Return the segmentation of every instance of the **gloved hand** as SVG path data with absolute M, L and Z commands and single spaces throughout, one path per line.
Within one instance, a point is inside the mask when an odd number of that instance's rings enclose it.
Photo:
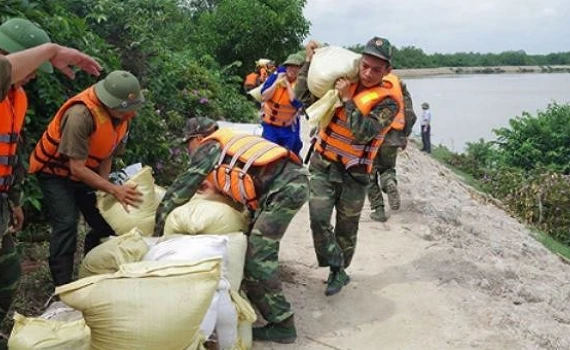
M 279 66 L 277 70 L 278 75 L 279 74 L 282 73 L 286 73 L 286 67 L 284 66 Z

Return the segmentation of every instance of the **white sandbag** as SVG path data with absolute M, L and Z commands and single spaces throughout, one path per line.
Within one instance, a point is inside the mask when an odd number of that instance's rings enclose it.
M 356 80 L 358 76 L 360 55 L 342 47 L 332 46 L 316 48 L 309 68 L 307 80 L 309 90 L 314 95 L 320 98 L 326 94 L 326 92 L 334 88 L 335 83 L 340 77 L 345 77 L 352 81 Z
M 216 326 L 215 326 L 218 342 L 219 350 L 232 350 L 236 344 L 238 337 L 238 316 L 236 308 L 233 303 L 230 294 L 228 290 L 217 290 L 218 297 L 217 304 L 217 313 Z
M 147 166 L 126 182 L 126 185 L 137 185 L 137 190 L 142 193 L 141 201 L 138 208 L 130 207 L 128 213 L 113 195 L 100 191 L 97 192 L 97 206 L 103 217 L 113 229 L 117 235 L 122 235 L 128 233 L 135 227 L 139 228 L 144 235 L 149 236 L 153 234 L 155 223 L 155 218 L 156 210 L 159 204 L 156 197 L 154 181 L 151 168 Z
M 205 259 L 218 258 L 222 258 L 222 277 L 227 279 L 229 258 L 228 247 L 229 237 L 221 235 L 199 235 L 195 236 L 181 235 L 174 235 L 172 236 L 165 236 L 158 241 L 156 245 L 152 246 L 144 256 L 141 261 L 185 261 L 194 263 Z
M 342 103 L 339 97 L 337 90 L 333 89 L 328 91 L 321 98 L 306 109 L 306 113 L 308 117 L 308 123 L 311 129 L 316 128 L 314 127 L 322 128 L 326 127 L 330 122 L 333 116 L 336 109 L 337 108 L 342 106 Z
M 210 339 L 215 329 L 218 315 L 217 308 L 218 310 L 219 292 L 220 291 L 216 291 L 214 295 L 211 303 L 202 321 L 200 326 L 200 330 L 205 339 Z
M 220 278 L 221 268 L 221 259 L 212 259 L 193 264 L 185 262 L 159 262 L 155 261 L 124 264 L 117 273 L 88 277 L 56 288 L 56 292 L 65 303 L 81 311 L 91 331 L 91 350 L 157 350 L 175 350 L 186 349 L 197 342 L 196 337 L 203 338 L 199 330 L 200 324 L 211 302 Z
M 149 249 L 139 230 L 135 228 L 125 235 L 117 237 L 111 237 L 110 239 L 94 248 L 85 256 L 79 267 L 78 277 L 82 278 L 100 274 L 105 274 L 117 272 L 122 264 L 141 261 Z
M 261 92 L 263 85 L 263 84 L 260 85 L 248 91 L 247 93 L 253 97 L 257 102 L 261 102 L 262 100 L 262 96 Z
M 15 312 L 14 317 L 15 322 L 8 343 L 9 350 L 90 350 L 90 330 L 83 319 L 68 321 L 51 320 L 40 318 L 27 318 Z
M 230 205 L 230 200 L 221 195 L 211 196 L 200 195 L 198 194 L 185 204 L 176 208 L 167 216 L 164 229 L 164 235 L 177 234 L 223 234 L 246 230 L 248 221 L 246 213 L 240 212 Z

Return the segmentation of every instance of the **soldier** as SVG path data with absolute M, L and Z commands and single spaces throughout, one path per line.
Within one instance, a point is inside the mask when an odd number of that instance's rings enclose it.
M 19 161 L 14 162 L 19 152 L 17 143 L 27 109 L 27 97 L 21 86 L 35 77 L 35 71 L 41 66 L 41 70 L 49 73 L 53 71 L 52 64 L 71 78 L 75 76 L 68 65 L 76 65 L 94 75 L 99 75 L 100 65 L 90 57 L 76 50 L 51 43 L 47 33 L 29 21 L 21 18 L 12 18 L 0 26 L 0 141 L 3 145 L 0 159 L 3 159 L 1 167 L 0 209 L 2 214 L 0 218 L 0 323 L 4 319 L 10 307 L 21 273 L 20 261 L 13 242 L 12 233 L 23 228 L 24 214 L 20 205 L 20 192 L 17 184 L 18 180 L 16 171 Z M 0 349 L 6 349 L 6 342 L 0 339 Z M 14 226 L 9 230 L 11 218 Z
M 308 174 L 295 154 L 258 136 L 237 134 L 228 128 L 219 129 L 216 122 L 208 118 L 197 117 L 189 120 L 186 129 L 186 139 L 191 156 L 188 170 L 179 176 L 169 188 L 157 210 L 155 236 L 162 236 L 166 218 L 173 209 L 188 202 L 199 189 L 209 188 L 218 191 L 249 209 L 252 214 L 244 274 L 244 284 L 248 297 L 268 322 L 265 327 L 253 328 L 253 340 L 293 343 L 296 339 L 296 331 L 291 306 L 284 296 L 278 273 L 278 257 L 280 242 L 291 220 L 308 198 Z
M 114 154 L 123 147 L 127 139 L 129 124 L 143 104 L 144 100 L 138 79 L 127 71 L 113 71 L 102 80 L 66 101 L 49 124 L 30 156 L 29 172 L 36 174 L 40 185 L 51 228 L 49 266 L 55 286 L 70 283 L 72 279 L 77 238 L 77 228 L 80 211 L 92 230 L 88 232 L 85 238 L 84 251 L 86 253 L 99 244 L 101 239 L 115 234 L 113 230 L 103 218 L 96 206 L 95 190 L 100 190 L 113 195 L 126 209 L 128 205 L 137 206 L 141 195 L 135 187 L 115 185 L 108 180 Z
M 392 210 L 398 210 L 400 207 L 400 197 L 397 186 L 396 173 L 396 160 L 400 146 L 404 150 L 407 146 L 407 139 L 411 133 L 417 118 L 413 108 L 412 100 L 405 84 L 400 81 L 404 99 L 403 103 L 405 107 L 404 113 L 405 117 L 405 124 L 403 127 L 394 122 L 392 127 L 386 136 L 374 161 L 374 167 L 368 192 L 368 197 L 373 211 L 370 216 L 372 220 L 383 222 L 387 221 L 387 217 L 385 212 L 383 196 L 382 192 L 387 193 L 389 205 Z
M 314 152 L 311 157 L 309 167 L 310 175 L 310 192 L 309 203 L 311 227 L 315 249 L 319 266 L 330 268 L 325 295 L 330 296 L 338 293 L 351 280 L 344 270 L 350 265 L 356 245 L 359 221 L 373 167 L 373 162 L 385 136 L 394 121 L 404 124 L 402 97 L 399 81 L 389 77 L 383 80 L 391 70 L 390 62 L 392 54 L 392 46 L 386 38 L 374 37 L 365 45 L 359 65 L 359 79 L 355 84 L 344 78 L 338 79 L 335 86 L 343 103 L 342 107 L 337 108 L 329 124 L 318 132 Z M 314 51 L 318 44 L 312 40 L 306 46 L 306 61 L 299 74 L 300 78 L 295 92 L 296 96 L 303 96 L 304 102 L 311 100 L 308 90 L 306 78 Z M 331 226 L 331 215 L 336 207 L 336 227 Z
M 299 155 L 303 145 L 300 136 L 300 129 L 299 112 L 302 106 L 301 102 L 295 98 L 294 90 L 300 65 L 303 63 L 303 57 L 297 54 L 293 54 L 288 56 L 283 65 L 278 68 L 277 72 L 269 77 L 262 87 L 262 117 L 263 137 L 288 149 Z

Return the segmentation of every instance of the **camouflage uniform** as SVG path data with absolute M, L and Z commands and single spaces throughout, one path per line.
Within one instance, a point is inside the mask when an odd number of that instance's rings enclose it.
M 405 113 L 405 129 L 400 131 L 393 129 L 389 131 L 374 161 L 374 168 L 371 177 L 371 182 L 368 191 L 368 196 L 372 210 L 379 212 L 383 215 L 384 220 L 378 221 L 385 221 L 384 204 L 382 192 L 387 193 L 389 183 L 392 187 L 392 193 L 395 189 L 395 194 L 396 198 L 392 199 L 394 195 L 392 195 L 390 203 L 392 209 L 397 210 L 399 207 L 399 196 L 397 192 L 396 165 L 396 160 L 399 148 L 407 146 L 407 138 L 411 133 L 417 118 L 413 108 L 411 96 L 406 86 L 403 82 L 401 86 L 404 99 Z
M 21 192 L 20 184 L 26 172 L 21 162 L 21 137 L 17 146 L 18 161 L 13 167 L 14 182 L 8 191 L 0 193 L 0 324 L 5 318 L 17 289 L 19 280 L 21 276 L 21 267 L 19 257 L 15 247 L 12 235 L 8 230 L 11 224 L 13 206 L 20 206 Z M 27 20 L 19 18 L 14 18 L 7 21 L 0 26 L 0 49 L 9 53 L 17 52 L 48 42 L 49 38 L 45 32 Z M 12 88 L 11 79 L 11 67 L 7 59 L 0 56 L 0 103 L 9 103 L 6 101 Z M 51 72 L 53 69 L 48 62 L 39 68 L 46 72 Z M 2 115 L 1 118 L 11 118 L 11 116 Z M 0 348 L 5 345 L 0 340 Z
M 309 184 L 310 190 L 309 203 L 311 227 L 315 250 L 319 266 L 331 268 L 330 284 L 332 273 L 336 271 L 342 271 L 350 265 L 356 245 L 360 217 L 369 184 L 370 176 L 362 167 L 354 167 L 346 170 L 343 164 L 338 161 L 329 161 L 316 151 L 311 157 L 309 166 L 310 178 Z M 391 124 L 399 109 L 397 102 L 391 98 L 386 98 L 372 108 L 369 114 L 365 116 L 360 112 L 352 100 L 345 103 L 343 107 L 348 118 L 347 122 L 356 140 L 360 143 L 366 143 L 371 141 L 385 128 Z M 310 63 L 306 62 L 300 70 L 295 95 L 300 97 L 306 105 L 315 100 L 308 91 L 307 78 Z M 332 210 L 336 208 L 336 227 L 331 226 Z M 348 276 L 344 276 L 344 284 L 348 283 Z M 369 44 L 376 42 L 378 38 L 374 38 Z M 384 39 L 383 43 L 390 43 Z
M 293 217 L 308 199 L 308 173 L 302 166 L 287 159 L 283 159 L 262 168 L 251 170 L 263 190 L 259 194 L 259 209 L 252 214 L 244 274 L 244 285 L 250 300 L 257 307 L 264 318 L 271 323 L 279 323 L 290 318 L 294 313 L 284 295 L 278 273 L 278 256 L 280 241 Z M 166 218 L 171 211 L 190 200 L 217 163 L 222 152 L 221 145 L 215 141 L 208 141 L 201 145 L 191 156 L 188 170 L 179 176 L 169 188 L 158 208 L 156 218 L 155 236 L 162 236 Z

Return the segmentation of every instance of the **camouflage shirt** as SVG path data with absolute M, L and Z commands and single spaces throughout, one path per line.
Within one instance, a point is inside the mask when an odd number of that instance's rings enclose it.
M 155 229 L 154 236 L 162 236 L 166 219 L 169 213 L 179 206 L 183 205 L 189 201 L 198 190 L 201 184 L 214 169 L 219 160 L 222 153 L 222 148 L 221 144 L 215 141 L 208 141 L 199 146 L 190 156 L 188 169 L 183 173 L 177 177 L 173 184 L 169 187 L 157 210 L 155 220 L 156 224 Z M 291 169 L 287 166 L 290 162 L 286 159 L 282 159 L 258 168 L 252 167 L 248 172 L 252 177 L 255 183 L 259 202 L 263 203 L 271 186 L 272 190 L 273 189 L 289 182 L 305 170 L 300 166 L 295 166 Z
M 372 141 L 383 129 L 391 124 L 397 113 L 399 108 L 397 102 L 391 98 L 386 98 L 379 103 L 371 110 L 367 116 L 363 115 L 352 100 L 345 103 L 343 107 L 348 118 L 347 122 L 356 140 L 360 143 L 366 143 Z M 295 95 L 306 105 L 312 104 L 316 99 L 310 92 L 308 88 L 307 79 L 310 62 L 306 62 L 299 71 L 297 83 L 295 90 Z

